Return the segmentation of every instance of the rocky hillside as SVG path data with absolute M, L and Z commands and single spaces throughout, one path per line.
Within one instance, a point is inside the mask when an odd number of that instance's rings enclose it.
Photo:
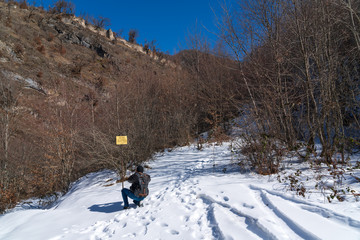
M 0 2 L 0 212 L 11 206 L 20 199 L 66 190 L 70 182 L 86 173 L 104 168 L 110 168 L 122 173 L 124 168 L 151 158 L 154 152 L 170 147 L 188 143 L 200 131 L 216 126 L 236 109 L 231 105 L 235 94 L 227 92 L 234 90 L 232 70 L 218 70 L 225 64 L 218 62 L 223 60 L 207 54 L 203 55 L 196 51 L 174 57 L 152 52 L 148 49 L 120 38 L 116 38 L 110 29 L 106 30 L 87 23 L 82 19 L 62 11 L 49 11 L 14 2 L 8 3 Z M 117 135 L 128 135 L 128 145 L 120 147 L 114 144 Z
M 183 120 L 184 115 L 190 113 L 188 109 L 177 104 L 186 97 L 179 94 L 186 85 L 183 71 L 168 61 L 143 51 L 141 46 L 129 43 L 122 39 L 116 39 L 110 30 L 99 29 L 74 16 L 61 13 L 50 13 L 38 8 L 22 7 L 18 4 L 0 2 L 0 129 L 1 133 L 0 162 L 0 210 L 9 206 L 19 199 L 33 195 L 43 195 L 66 188 L 70 181 L 86 172 L 105 167 L 119 169 L 119 158 L 127 162 L 142 161 L 150 157 L 153 151 L 161 148 L 168 144 L 177 144 L 186 140 L 190 132 L 186 130 L 193 119 Z M 120 152 L 114 145 L 116 135 L 128 135 L 130 144 Z M 178 132 L 178 127 L 182 127 L 185 131 Z M 165 110 L 167 115 L 162 115 Z
M 40 90 L 45 95 L 53 95 L 55 91 L 51 85 L 55 78 L 60 79 L 68 79 L 78 85 L 94 90 L 106 82 L 110 88 L 114 79 L 128 78 L 134 68 L 145 68 L 157 70 L 161 69 L 165 72 L 170 69 L 163 66 L 169 63 L 154 56 L 147 56 L 140 46 L 126 42 L 124 39 L 116 39 L 111 30 L 98 29 L 94 26 L 85 24 L 85 20 L 72 15 L 47 13 L 43 10 L 35 8 L 27 9 L 22 9 L 17 5 L 0 2 L 1 20 L 0 41 L 2 76 L 12 78 L 22 78 L 27 79 L 33 84 L 32 88 Z

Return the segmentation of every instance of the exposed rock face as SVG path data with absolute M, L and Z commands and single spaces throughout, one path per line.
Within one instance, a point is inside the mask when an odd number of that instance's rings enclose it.
M 112 30 L 110 28 L 108 31 L 107 29 L 106 36 L 106 37 L 110 39 L 111 40 L 115 40 L 114 34 Z
M 157 53 L 150 51 L 152 50 L 144 51 L 144 50 L 142 46 L 132 43 L 129 42 L 124 39 L 115 37 L 115 35 L 111 29 L 106 30 L 101 28 L 98 28 L 90 24 L 86 24 L 84 19 L 73 16 L 65 16 L 62 18 L 62 22 L 69 25 L 72 25 L 87 29 L 104 37 L 105 37 L 111 41 L 113 41 L 117 40 L 117 43 L 119 43 L 137 52 L 148 55 L 154 59 L 155 60 L 159 60 L 162 64 L 166 64 L 172 67 L 174 67 L 174 63 L 170 62 L 169 60 L 161 59 L 155 54 Z M 99 55 L 100 56 L 108 56 L 108 54 L 103 49 L 101 46 L 93 47 L 92 48 L 92 44 L 88 41 L 84 41 L 86 42 L 76 43 L 82 45 L 95 50 Z M 57 31 L 60 33 L 62 32 Z M 70 40 L 69 36 L 68 39 Z

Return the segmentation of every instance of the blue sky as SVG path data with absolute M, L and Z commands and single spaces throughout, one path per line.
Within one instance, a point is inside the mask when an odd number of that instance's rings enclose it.
M 137 41 L 142 44 L 145 40 L 149 41 L 156 40 L 157 46 L 161 51 L 173 54 L 186 47 L 185 40 L 189 32 L 194 31 L 197 21 L 197 28 L 210 38 L 212 44 L 216 41 L 216 36 L 205 29 L 204 26 L 211 31 L 216 31 L 214 14 L 212 9 L 219 13 L 219 0 L 125 0 L 104 0 L 98 1 L 72 0 L 71 2 L 75 5 L 76 15 L 78 16 L 83 12 L 95 17 L 101 16 L 111 19 L 111 24 L 110 28 L 115 32 L 122 29 L 123 31 L 123 37 L 127 39 L 129 30 L 134 29 L 138 30 L 139 35 Z M 54 3 L 54 0 L 43 0 L 40 1 L 45 8 L 50 4 Z

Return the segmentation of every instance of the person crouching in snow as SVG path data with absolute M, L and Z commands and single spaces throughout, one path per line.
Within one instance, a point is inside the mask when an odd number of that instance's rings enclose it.
M 135 173 L 130 176 L 127 180 L 128 182 L 132 183 L 130 189 L 124 188 L 121 190 L 124 203 L 124 209 L 128 209 L 129 207 L 128 197 L 132 199 L 133 199 L 134 205 L 135 203 L 138 207 L 142 207 L 141 201 L 145 199 L 149 192 L 148 188 L 148 184 L 151 180 L 150 176 L 142 171 L 144 171 L 144 170 L 142 166 L 138 166 Z

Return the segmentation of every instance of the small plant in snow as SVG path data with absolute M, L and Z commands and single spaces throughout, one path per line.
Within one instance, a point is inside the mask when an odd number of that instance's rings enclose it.
M 347 170 L 343 168 L 343 165 L 338 164 L 336 160 L 333 160 L 331 165 L 330 163 L 327 170 L 329 174 L 327 175 L 319 174 L 316 178 L 317 182 L 315 188 L 321 191 L 321 192 L 328 201 L 330 203 L 335 199 L 341 202 L 345 200 L 347 195 L 353 196 L 357 202 L 360 195 L 353 189 L 348 186 L 344 186 L 344 180 L 346 180 L 345 174 L 347 173 Z M 350 172 L 349 176 L 355 177 Z
M 278 181 L 281 182 L 287 182 L 288 184 L 288 190 L 293 191 L 294 191 L 300 196 L 305 197 L 305 193 L 307 192 L 305 185 L 301 180 L 301 174 L 302 174 L 301 170 L 298 170 L 294 173 L 284 177 L 285 178 L 281 180 L 281 178 L 279 174 L 278 177 Z

